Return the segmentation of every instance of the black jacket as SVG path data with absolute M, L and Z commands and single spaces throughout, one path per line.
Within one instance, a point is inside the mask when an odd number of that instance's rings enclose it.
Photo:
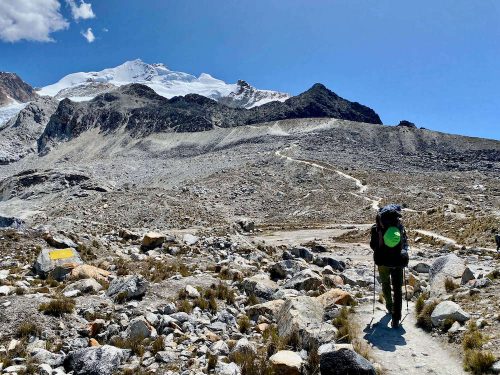
M 374 252 L 374 260 L 376 265 L 392 267 L 407 267 L 409 258 L 408 255 L 408 241 L 406 232 L 404 226 L 399 222 L 398 227 L 402 235 L 401 241 L 400 245 L 395 248 L 391 248 L 385 245 L 383 238 L 383 230 L 378 228 L 377 224 L 373 225 L 371 229 L 371 235 L 370 246 Z

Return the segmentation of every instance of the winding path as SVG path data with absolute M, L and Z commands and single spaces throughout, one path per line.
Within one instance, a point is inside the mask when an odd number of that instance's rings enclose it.
M 390 317 L 383 309 L 382 305 L 378 304 L 375 313 L 375 317 L 371 325 L 372 313 L 372 304 L 365 304 L 358 307 L 355 317 L 362 331 L 363 338 L 372 348 L 372 354 L 374 358 L 385 370 L 387 374 L 419 375 L 424 374 L 449 375 L 465 375 L 461 362 L 456 353 L 452 352 L 440 342 L 424 331 L 416 326 L 416 321 L 414 311 L 414 304 L 410 303 L 409 312 L 399 329 L 390 329 Z M 406 314 L 406 305 L 403 309 L 403 314 Z
M 358 189 L 358 192 L 356 193 L 351 192 L 352 195 L 366 200 L 370 202 L 371 206 L 374 210 L 378 210 L 382 198 L 374 197 L 377 199 L 373 199 L 363 194 L 368 190 L 368 186 L 363 184 L 360 180 L 337 169 L 327 163 L 319 161 L 303 159 L 293 158 L 282 153 L 289 149 L 297 146 L 294 144 L 288 147 L 283 150 L 279 150 L 275 152 L 276 156 L 280 157 L 292 162 L 308 165 L 318 169 L 327 171 L 335 173 L 344 178 L 353 181 Z

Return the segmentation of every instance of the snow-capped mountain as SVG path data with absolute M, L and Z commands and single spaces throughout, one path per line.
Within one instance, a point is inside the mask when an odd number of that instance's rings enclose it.
M 176 96 L 182 96 L 193 93 L 205 96 L 233 107 L 249 108 L 273 101 L 283 101 L 289 98 L 288 94 L 265 90 L 257 90 L 242 80 L 235 84 L 228 84 L 203 72 L 199 77 L 187 73 L 172 71 L 162 64 L 148 64 L 138 60 L 132 60 L 114 68 L 110 68 L 97 72 L 82 72 L 70 74 L 62 78 L 59 82 L 42 88 L 38 93 L 54 97 L 58 99 L 68 98 L 74 101 L 82 101 L 89 100 L 101 93 L 112 91 L 115 87 L 133 83 L 140 83 L 148 86 L 154 90 L 160 95 L 169 98 Z

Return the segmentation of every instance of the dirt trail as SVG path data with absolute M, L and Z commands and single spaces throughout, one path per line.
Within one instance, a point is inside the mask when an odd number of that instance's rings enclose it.
M 452 352 L 426 332 L 417 327 L 414 312 L 414 304 L 410 303 L 409 312 L 399 329 L 390 329 L 390 315 L 386 314 L 381 304 L 377 303 L 377 307 L 375 311 L 375 318 L 370 328 L 370 322 L 372 318 L 372 304 L 366 304 L 358 307 L 355 316 L 363 332 L 363 337 L 372 347 L 372 353 L 375 361 L 382 365 L 388 374 L 422 375 L 420 374 L 457 375 L 466 374 L 456 353 Z M 406 306 L 403 306 L 403 317 L 406 313 Z
M 275 152 L 275 155 L 281 158 L 294 162 L 308 165 L 318 169 L 336 173 L 340 176 L 346 179 L 353 181 L 358 189 L 358 192 L 356 193 L 351 192 L 352 195 L 366 200 L 370 202 L 373 209 L 378 210 L 382 198 L 376 197 L 373 199 L 363 194 L 368 190 L 368 186 L 363 184 L 360 180 L 337 169 L 325 162 L 312 160 L 304 159 L 293 158 L 282 153 L 293 147 L 298 147 L 294 144 L 288 147 L 283 150 L 279 150 Z

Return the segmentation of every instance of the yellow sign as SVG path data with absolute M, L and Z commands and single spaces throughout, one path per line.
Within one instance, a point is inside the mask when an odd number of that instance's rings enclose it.
M 49 255 L 50 259 L 53 260 L 65 259 L 70 258 L 74 256 L 74 253 L 72 249 L 68 248 L 69 249 L 55 250 L 50 252 Z

